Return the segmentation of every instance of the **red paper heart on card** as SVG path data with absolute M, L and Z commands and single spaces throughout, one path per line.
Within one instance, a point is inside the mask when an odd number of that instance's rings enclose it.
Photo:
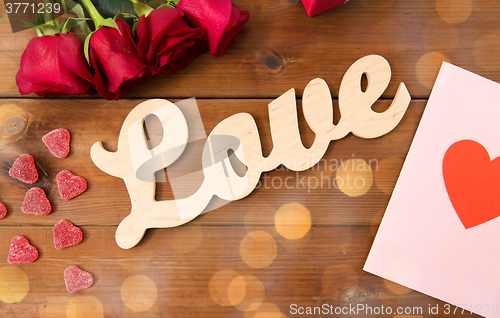
M 443 161 L 443 175 L 446 188 L 452 204 L 459 218 L 466 229 L 482 224 L 500 216 L 500 157 L 491 160 L 487 151 L 480 143 L 470 140 L 461 140 L 451 145 L 446 152 Z

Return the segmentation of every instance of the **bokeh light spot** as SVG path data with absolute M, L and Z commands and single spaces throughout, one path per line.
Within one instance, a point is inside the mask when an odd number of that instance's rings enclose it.
M 214 302 L 221 306 L 232 306 L 231 302 L 235 302 L 238 297 L 234 294 L 231 295 L 231 301 L 229 295 L 229 288 L 233 281 L 241 276 L 236 272 L 232 270 L 222 270 L 213 275 L 209 282 L 209 292 L 211 297 Z M 238 286 L 233 285 L 231 291 L 233 294 L 233 289 L 237 288 Z
M 494 71 L 500 71 L 500 36 L 495 34 L 489 34 L 481 37 L 474 43 L 473 50 L 473 55 L 475 63 L 480 67 L 485 70 Z
M 441 66 L 444 61 L 449 62 L 451 61 L 443 54 L 439 52 L 429 52 L 420 57 L 416 64 L 415 68 L 416 72 L 417 78 L 420 84 L 430 90 L 433 86 L 439 72 Z
M 263 268 L 269 266 L 273 261 L 277 255 L 277 245 L 275 239 L 271 235 L 264 231 L 254 231 L 247 234 L 243 239 L 240 244 L 240 254 L 244 262 L 251 267 L 256 268 Z
M 146 311 L 152 307 L 155 303 L 157 299 L 157 288 L 155 283 L 148 277 L 144 275 L 134 275 L 127 278 L 122 285 L 121 290 L 121 297 L 124 304 L 133 311 L 138 312 Z
M 426 23 L 426 24 L 422 31 L 422 40 L 426 48 L 431 51 L 436 51 L 451 50 L 455 49 L 459 41 L 459 35 L 457 29 L 454 25 L 447 23 L 440 19 L 433 19 Z
M 25 272 L 21 269 L 15 266 L 6 266 L 1 268 L 0 269 L 0 301 L 7 303 L 15 303 L 19 302 L 25 298 L 29 291 L 29 281 L 28 277 Z
M 371 187 L 373 183 L 373 175 L 371 167 L 362 159 L 348 159 L 340 164 L 336 173 L 335 181 L 338 188 L 348 196 L 355 197 L 364 195 Z
M 391 194 L 394 188 L 400 173 L 402 167 L 404 162 L 403 160 L 397 157 L 388 157 L 378 162 L 377 170 L 374 170 L 374 179 L 376 187 L 384 193 L 387 194 Z
M 310 230 L 311 226 L 311 216 L 309 210 L 301 204 L 297 202 L 293 202 L 285 204 L 280 207 L 275 215 L 274 221 L 276 229 L 280 235 L 290 240 L 299 239 L 303 237 Z
M 261 305 L 264 300 L 265 296 L 265 291 L 263 283 L 255 277 L 251 275 L 245 275 L 240 277 L 244 278 L 243 279 L 244 283 L 243 285 L 240 280 L 238 289 L 240 288 L 239 294 L 244 293 L 241 291 L 242 285 L 245 289 L 244 296 L 238 303 L 234 305 L 239 311 L 255 310 Z
M 75 295 L 69 302 L 66 309 L 67 318 L 100 318 L 104 317 L 104 313 L 103 306 L 100 300 L 93 296 Z
M 469 17 L 472 12 L 473 6 L 472 0 L 436 0 L 436 9 L 440 17 L 445 21 L 452 24 L 462 23 Z

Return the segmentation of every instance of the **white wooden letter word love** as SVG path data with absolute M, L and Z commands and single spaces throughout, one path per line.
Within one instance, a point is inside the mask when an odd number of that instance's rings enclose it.
M 314 166 L 323 156 L 330 142 L 344 137 L 350 132 L 361 138 L 376 138 L 393 130 L 405 114 L 411 98 L 404 84 L 400 83 L 391 106 L 382 113 L 376 113 L 371 108 L 389 85 L 391 74 L 389 63 L 382 56 L 372 55 L 362 58 L 352 64 L 343 77 L 339 92 L 339 105 L 341 117 L 337 125 L 333 125 L 333 107 L 331 94 L 324 80 L 315 78 L 306 86 L 303 97 L 303 112 L 308 125 L 315 134 L 314 144 L 309 148 L 305 148 L 300 139 L 294 88 L 272 101 L 268 106 L 272 138 L 274 147 L 269 157 L 263 157 L 257 126 L 252 116 L 246 113 L 235 114 L 225 119 L 216 126 L 207 138 L 202 157 L 204 180 L 198 191 L 189 197 L 175 200 L 155 201 L 154 172 L 142 167 L 152 166 L 159 170 L 170 165 L 182 154 L 188 140 L 188 127 L 183 114 L 177 106 L 167 100 L 155 99 L 146 101 L 136 106 L 125 119 L 120 132 L 117 152 L 106 151 L 99 141 L 91 147 L 91 158 L 100 169 L 109 174 L 124 179 L 132 204 L 132 211 L 119 225 L 115 237 L 117 244 L 123 248 L 130 248 L 140 242 L 147 228 L 163 228 L 179 226 L 190 221 L 200 214 L 214 195 L 229 201 L 242 199 L 254 190 L 262 172 L 273 170 L 281 164 L 292 170 L 301 171 Z M 163 138 L 160 144 L 152 150 L 148 149 L 143 126 L 144 118 L 151 114 L 157 115 L 163 126 Z M 240 178 L 232 169 L 227 155 L 230 148 L 247 168 L 246 174 Z M 364 93 L 361 88 L 361 78 L 364 73 L 367 77 L 368 84 Z

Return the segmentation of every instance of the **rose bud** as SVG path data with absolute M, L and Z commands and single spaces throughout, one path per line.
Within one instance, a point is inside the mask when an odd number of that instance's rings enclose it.
M 241 10 L 229 0 L 181 0 L 176 7 L 184 11 L 186 20 L 192 25 L 197 27 L 201 27 L 205 29 L 208 35 L 208 45 L 210 53 L 216 57 L 224 54 L 228 49 L 230 43 L 235 35 L 239 33 L 250 17 L 249 11 Z
M 161 7 L 150 12 L 149 15 L 142 15 L 139 19 L 136 33 L 138 40 L 138 55 L 141 60 L 154 67 L 157 74 L 169 74 L 186 68 L 193 60 L 197 56 L 206 49 L 208 40 L 205 31 L 200 27 L 192 28 L 183 18 L 183 12 L 179 9 L 168 7 Z
M 20 63 L 20 69 L 16 76 L 16 80 L 20 93 L 23 95 L 34 93 L 41 97 L 54 97 L 74 94 L 83 95 L 87 94 L 89 88 L 93 86 L 93 79 L 83 53 L 83 47 L 79 40 L 71 33 L 63 34 L 59 33 L 54 35 L 45 35 L 41 37 L 36 37 L 31 39 L 22 55 Z
M 117 100 L 126 94 L 132 86 L 136 87 L 152 78 L 154 74 L 154 69 L 146 64 L 137 57 L 137 48 L 134 42 L 131 27 L 121 19 L 117 19 L 116 24 L 118 25 L 119 31 L 113 27 L 103 26 L 93 33 L 90 39 L 89 52 L 89 62 L 95 71 L 94 76 L 94 83 L 99 94 L 108 100 L 113 99 Z

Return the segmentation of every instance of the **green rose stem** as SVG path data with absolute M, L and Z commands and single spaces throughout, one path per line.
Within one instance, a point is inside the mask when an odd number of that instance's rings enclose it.
M 82 0 L 82 3 L 86 10 L 87 10 L 95 25 L 95 28 L 98 29 L 105 20 L 98 11 L 91 1 L 92 0 Z
M 53 10 L 48 10 L 44 10 L 44 17 L 45 23 L 46 25 L 50 25 L 56 27 L 55 19 L 54 17 Z M 43 0 L 44 6 L 45 9 L 49 7 L 50 8 L 52 8 L 52 1 L 50 0 Z
M 52 0 L 43 0 L 44 10 L 45 11 L 43 16 L 39 13 L 37 13 L 36 20 L 36 24 L 33 25 L 35 28 L 37 36 L 41 37 L 47 35 L 53 36 L 59 33 L 58 23 L 56 22 L 54 17 L 53 10 L 47 10 L 47 8 L 51 8 L 52 4 Z

